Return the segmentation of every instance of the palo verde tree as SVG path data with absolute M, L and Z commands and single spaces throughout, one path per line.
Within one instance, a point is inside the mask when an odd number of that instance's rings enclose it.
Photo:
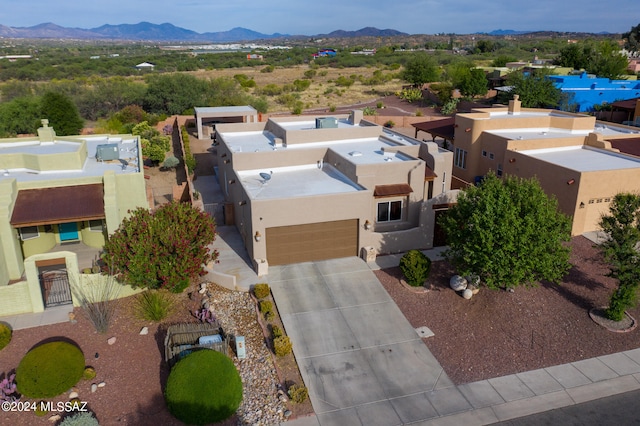
M 637 297 L 637 289 L 640 283 L 640 254 L 637 247 L 640 242 L 640 194 L 620 193 L 614 197 L 609 209 L 609 214 L 602 217 L 599 224 L 602 231 L 606 233 L 608 237 L 600 246 L 610 266 L 609 276 L 618 280 L 618 287 L 611 295 L 609 305 L 605 312 L 606 317 L 616 322 L 622 320 L 626 309 L 635 307 Z
M 537 180 L 508 176 L 501 179 L 489 173 L 480 185 L 467 188 L 459 194 L 457 202 L 443 217 L 440 222 L 447 236 L 449 247 L 444 256 L 454 265 L 461 275 L 477 274 L 490 289 L 511 288 L 521 285 L 533 285 L 540 280 L 559 282 L 569 269 L 569 248 L 565 243 L 570 239 L 570 218 L 559 211 L 556 199 L 546 195 Z
M 218 253 L 209 249 L 209 245 L 215 240 L 215 221 L 207 214 L 193 207 L 189 204 L 175 201 L 158 207 L 154 212 L 144 208 L 139 208 L 131 213 L 129 217 L 124 219 L 118 229 L 105 244 L 102 258 L 110 270 L 120 279 L 135 288 L 148 288 L 152 289 L 165 288 L 176 293 L 182 292 L 189 284 L 190 279 L 196 278 L 203 270 L 203 266 L 217 258 Z

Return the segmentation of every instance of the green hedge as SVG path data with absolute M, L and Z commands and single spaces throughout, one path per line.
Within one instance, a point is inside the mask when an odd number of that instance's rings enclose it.
M 70 343 L 60 341 L 42 344 L 29 351 L 22 359 L 16 371 L 16 381 L 18 393 L 31 398 L 50 398 L 64 393 L 76 384 L 83 376 L 85 365 L 84 355 L 78 347 Z
M 175 364 L 170 373 L 165 392 L 165 398 L 169 411 L 178 419 L 188 424 L 200 425 L 217 422 L 227 419 L 236 412 L 242 400 L 242 383 L 238 372 L 232 360 L 223 354 L 212 350 L 204 349 L 191 353 Z
M 400 268 L 408 284 L 412 286 L 419 286 L 423 285 L 429 275 L 431 266 L 431 260 L 419 250 L 410 250 L 400 259 Z

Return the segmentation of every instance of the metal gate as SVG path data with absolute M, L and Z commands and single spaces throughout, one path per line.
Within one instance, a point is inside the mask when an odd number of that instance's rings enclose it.
M 66 270 L 50 270 L 48 271 L 44 271 L 39 274 L 39 277 L 44 304 L 46 308 L 54 306 L 64 305 L 73 303 L 72 298 L 68 275 Z

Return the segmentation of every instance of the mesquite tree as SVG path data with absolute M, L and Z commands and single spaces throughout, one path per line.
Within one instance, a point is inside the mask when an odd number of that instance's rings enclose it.
M 218 253 L 208 248 L 215 238 L 215 222 L 209 215 L 187 204 L 175 201 L 158 207 L 154 212 L 140 207 L 132 212 L 130 216 L 124 219 L 118 229 L 109 239 L 105 245 L 102 257 L 108 268 L 126 283 L 135 288 L 166 288 L 175 293 L 183 291 L 189 284 L 190 279 L 195 278 L 203 272 L 204 265 L 217 258 Z

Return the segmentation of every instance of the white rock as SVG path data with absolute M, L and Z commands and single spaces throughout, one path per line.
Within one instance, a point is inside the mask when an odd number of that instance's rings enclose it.
M 471 299 L 473 295 L 473 291 L 469 289 L 465 289 L 463 292 L 463 297 L 468 300 L 469 299 Z
M 112 337 L 110 337 L 107 341 L 107 342 L 109 345 L 113 345 L 116 341 L 116 337 L 114 336 Z
M 106 386 L 106 384 L 103 380 L 103 382 L 100 382 L 97 386 L 101 388 Z
M 465 278 L 458 275 L 455 275 L 451 277 L 450 282 L 450 287 L 455 291 L 461 291 L 467 288 L 467 281 Z
M 147 335 L 149 331 L 148 327 L 146 326 L 142 327 L 142 328 L 139 333 L 141 335 Z
M 96 392 L 98 388 L 97 383 L 96 385 L 95 383 L 91 385 L 91 392 L 94 393 Z
M 58 414 L 57 414 L 50 416 L 48 419 L 49 422 L 53 423 L 58 422 L 61 418 L 62 417 Z
M 206 287 L 201 287 L 203 288 L 200 288 L 199 292 L 200 294 L 204 294 L 206 291 L 207 290 Z
M 200 284 L 200 289 L 204 289 L 202 288 L 206 289 L 207 285 L 207 284 L 208 283 L 204 282 Z
M 70 392 L 69 396 L 69 400 L 70 399 L 78 398 L 79 395 L 78 392 L 72 391 L 74 392 Z

